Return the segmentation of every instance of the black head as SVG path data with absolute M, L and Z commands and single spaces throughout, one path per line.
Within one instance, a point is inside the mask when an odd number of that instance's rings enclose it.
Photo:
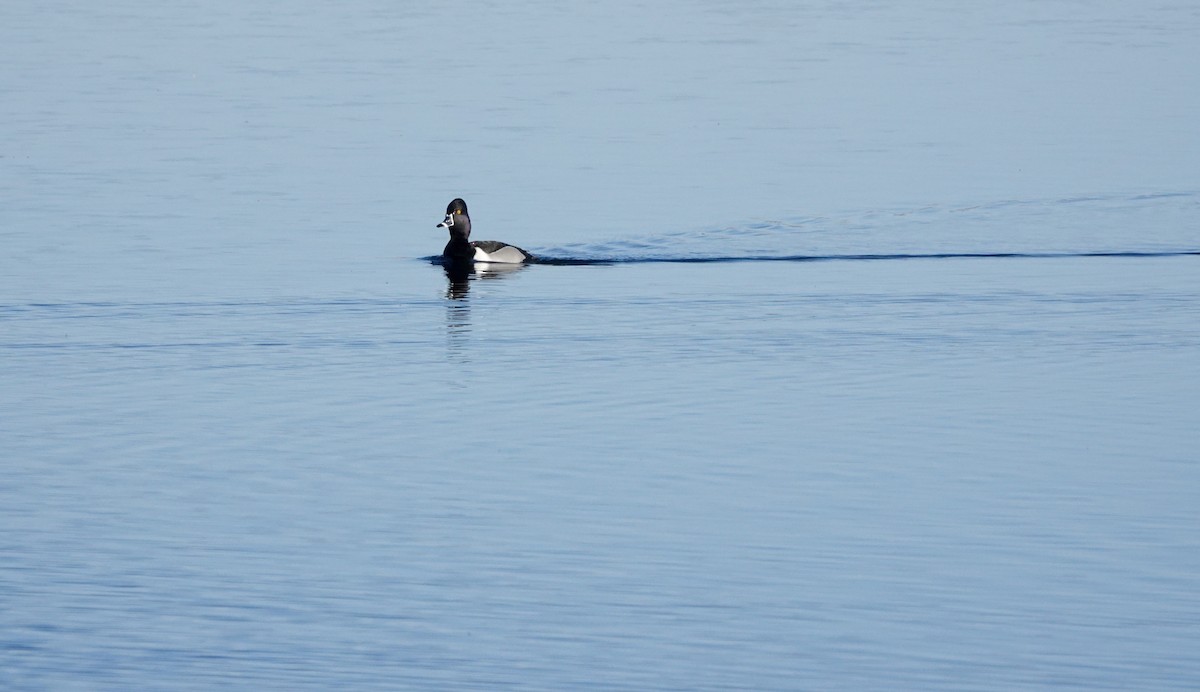
M 447 206 L 445 220 L 437 226 L 448 229 L 452 236 L 459 236 L 466 239 L 469 235 L 471 226 L 466 203 L 460 198 L 456 198 Z

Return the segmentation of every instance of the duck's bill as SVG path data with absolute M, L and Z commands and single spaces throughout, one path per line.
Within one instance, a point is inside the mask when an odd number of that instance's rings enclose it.
M 454 225 L 454 221 L 452 215 L 447 215 L 443 221 L 435 226 L 438 228 L 449 228 Z

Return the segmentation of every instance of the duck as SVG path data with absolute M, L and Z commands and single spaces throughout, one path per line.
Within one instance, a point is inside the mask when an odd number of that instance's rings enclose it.
M 478 262 L 486 263 L 521 264 L 531 260 L 531 255 L 520 248 L 503 242 L 490 240 L 470 241 L 471 223 L 466 203 L 462 198 L 454 198 L 447 207 L 445 219 L 436 227 L 448 229 L 451 238 L 443 250 L 442 256 L 447 262 L 464 264 Z

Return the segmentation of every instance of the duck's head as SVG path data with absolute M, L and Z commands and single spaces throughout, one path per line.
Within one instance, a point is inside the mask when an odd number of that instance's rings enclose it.
M 445 228 L 450 232 L 452 236 L 460 236 L 464 238 L 469 237 L 471 225 L 466 203 L 460 198 L 456 198 L 447 206 L 445 220 L 436 226 L 440 228 Z

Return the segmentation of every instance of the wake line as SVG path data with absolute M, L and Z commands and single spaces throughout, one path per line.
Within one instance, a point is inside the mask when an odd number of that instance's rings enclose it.
M 688 264 L 751 262 L 812 262 L 857 261 L 938 260 L 965 259 L 1040 259 L 1063 258 L 1150 258 L 1200 256 L 1200 250 L 1184 250 L 1180 251 L 1107 251 L 1085 252 L 1007 252 L 981 253 L 963 252 L 819 255 L 679 257 L 625 257 L 603 258 L 534 256 L 529 263 L 558 266 L 595 266 L 625 264 L 669 263 Z

